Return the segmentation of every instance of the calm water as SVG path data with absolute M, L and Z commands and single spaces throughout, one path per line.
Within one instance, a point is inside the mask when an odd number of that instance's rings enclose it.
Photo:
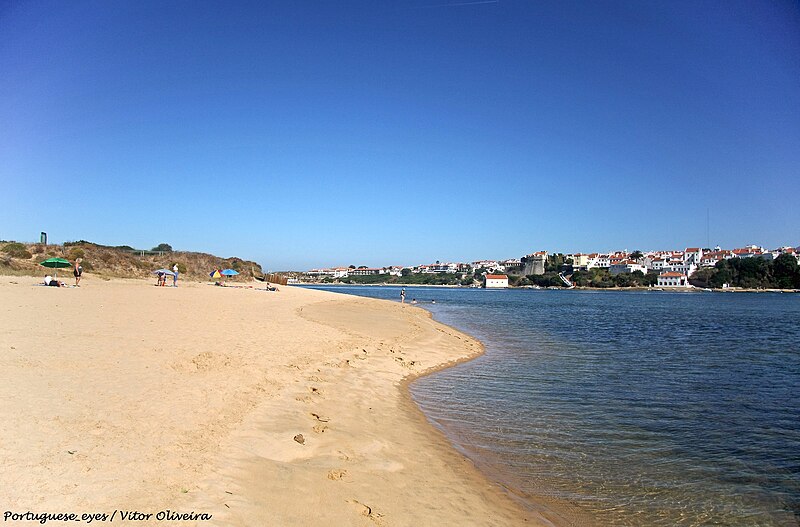
M 407 299 L 415 297 L 440 320 L 480 339 L 488 351 L 483 357 L 414 382 L 411 393 L 431 420 L 446 432 L 453 442 L 493 476 L 527 495 L 569 504 L 599 525 L 766 525 L 797 526 L 800 518 L 800 294 L 746 294 L 500 290 L 409 288 Z M 337 292 L 398 300 L 399 287 L 329 287 Z

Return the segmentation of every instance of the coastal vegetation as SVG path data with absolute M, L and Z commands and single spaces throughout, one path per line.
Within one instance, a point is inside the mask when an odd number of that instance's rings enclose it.
M 224 258 L 205 253 L 181 251 L 174 251 L 169 244 L 163 243 L 156 246 L 151 250 L 138 250 L 128 245 L 112 246 L 99 244 L 84 240 L 64 242 L 64 245 L 32 243 L 24 243 L 13 241 L 0 242 L 0 273 L 19 275 L 39 275 L 43 269 L 38 263 L 46 258 L 55 257 L 64 258 L 72 262 L 81 257 L 84 270 L 103 277 L 148 278 L 152 276 L 152 271 L 159 268 L 170 268 L 177 263 L 179 272 L 183 277 L 199 280 L 208 279 L 208 273 L 213 269 L 232 268 L 241 274 L 232 280 L 251 280 L 254 275 L 264 275 L 261 266 L 255 262 L 236 257 Z
M 714 267 L 701 269 L 693 274 L 690 281 L 694 285 L 699 287 L 720 288 L 725 286 L 745 288 L 779 288 L 783 289 L 800 288 L 800 267 L 795 257 L 790 254 L 782 254 L 771 261 L 756 257 L 744 258 L 732 258 L 719 261 Z
M 600 269 L 594 268 L 587 271 L 578 271 L 572 274 L 571 280 L 576 286 L 587 287 L 605 288 L 614 287 L 647 287 L 655 285 L 657 282 L 658 272 L 650 272 L 646 274 L 639 271 L 635 271 L 631 273 L 622 273 L 615 276 L 612 276 L 607 269 Z
M 587 271 L 576 271 L 571 274 L 565 273 L 565 275 L 575 286 L 582 287 L 601 288 L 648 287 L 656 284 L 658 275 L 654 272 L 645 274 L 639 271 L 628 274 L 620 274 L 612 277 L 607 269 L 594 268 Z M 522 276 L 509 275 L 509 285 L 520 287 L 528 286 L 549 287 L 567 287 L 557 271 L 547 271 L 543 274 Z
M 358 276 L 351 276 L 340 278 L 327 277 L 322 279 L 321 283 L 333 283 L 375 285 L 430 285 L 469 286 L 480 285 L 483 281 L 482 275 L 486 271 L 479 269 L 472 273 L 405 273 L 401 276 L 382 274 Z M 648 287 L 656 284 L 658 274 L 654 272 L 645 274 L 638 271 L 628 274 L 622 274 L 615 276 L 611 276 L 607 269 L 599 269 L 595 268 L 588 271 L 577 271 L 567 276 L 577 287 L 608 288 Z M 548 271 L 541 275 L 520 275 L 508 274 L 509 286 L 514 287 L 567 287 L 555 271 Z
M 15 242 L 6 243 L 1 250 L 6 254 L 8 258 L 31 258 L 32 255 L 23 244 Z

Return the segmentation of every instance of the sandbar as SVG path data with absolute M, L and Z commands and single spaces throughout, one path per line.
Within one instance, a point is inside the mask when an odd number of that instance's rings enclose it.
M 154 515 L 162 511 L 211 515 L 210 519 L 179 522 L 183 525 L 332 525 L 377 526 L 466 525 L 558 525 L 556 515 L 523 507 L 454 450 L 411 401 L 405 385 L 412 377 L 483 353 L 480 342 L 434 320 L 423 309 L 399 303 L 291 287 L 272 292 L 249 287 L 226 288 L 184 281 L 176 288 L 155 287 L 151 281 L 97 278 L 87 275 L 79 288 L 39 288 L 36 277 L 0 277 L 0 464 L 0 499 L 6 511 L 105 513 L 133 511 Z M 163 524 L 152 518 L 137 525 Z

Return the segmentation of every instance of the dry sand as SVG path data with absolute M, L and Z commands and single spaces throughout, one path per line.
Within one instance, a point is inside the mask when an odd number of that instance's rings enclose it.
M 2 511 L 35 512 L 116 513 L 114 523 L 146 525 L 361 525 L 408 526 L 443 525 L 550 525 L 551 512 L 524 510 L 497 486 L 486 480 L 429 425 L 409 397 L 403 381 L 426 370 L 481 353 L 480 343 L 432 320 L 425 310 L 397 303 L 287 287 L 271 292 L 181 282 L 178 288 L 155 288 L 152 281 L 126 280 L 103 281 L 87 275 L 79 288 L 61 289 L 35 286 L 37 278 L 0 276 L 0 504 Z M 213 514 L 208 521 L 121 521 L 119 510 L 156 514 L 165 510 Z

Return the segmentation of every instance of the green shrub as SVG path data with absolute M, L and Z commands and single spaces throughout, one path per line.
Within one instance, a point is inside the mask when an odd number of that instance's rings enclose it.
M 17 242 L 13 242 L 4 246 L 2 250 L 9 256 L 14 258 L 29 259 L 33 256 L 32 255 L 23 244 Z
M 78 247 L 74 247 L 69 251 L 68 255 L 68 259 L 73 261 L 77 259 L 78 258 L 84 258 L 85 254 L 84 250 Z

